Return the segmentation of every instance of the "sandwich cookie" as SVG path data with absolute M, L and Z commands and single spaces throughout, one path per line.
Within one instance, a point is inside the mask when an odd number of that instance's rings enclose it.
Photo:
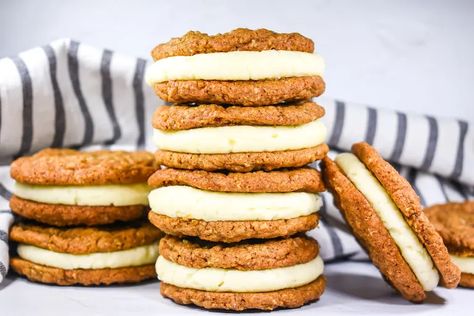
M 155 155 L 157 163 L 173 168 L 188 169 L 198 169 L 210 171 L 225 170 L 240 172 L 247 172 L 255 170 L 271 170 L 292 167 L 301 167 L 324 157 L 328 151 L 328 146 L 324 143 L 326 136 L 326 128 L 320 119 L 324 116 L 324 108 L 310 101 L 305 101 L 288 105 L 253 107 L 223 106 L 211 104 L 192 106 L 180 105 L 159 107 L 153 115 L 154 141 L 159 149 Z
M 192 236 L 211 241 L 236 242 L 246 239 L 284 237 L 316 228 L 319 218 L 317 212 L 321 206 L 321 198 L 317 193 L 325 191 L 321 176 L 318 171 L 310 168 L 266 172 L 260 171 L 248 173 L 221 173 L 198 170 L 191 171 L 168 168 L 156 171 L 150 178 L 148 182 L 153 189 L 149 195 L 150 209 L 149 218 L 151 222 L 167 234 L 179 236 Z
M 43 283 L 50 283 L 60 285 L 94 285 L 118 283 L 134 283 L 155 277 L 154 264 L 158 256 L 158 240 L 163 234 L 149 223 L 137 223 L 126 226 L 122 225 L 95 227 L 60 228 L 24 223 L 18 223 L 11 228 L 10 239 L 18 243 L 17 251 L 18 255 L 12 258 L 10 263 L 13 270 L 32 281 Z
M 474 288 L 474 201 L 469 201 L 462 203 L 450 203 L 432 206 L 424 210 L 429 219 L 443 239 L 447 247 L 453 262 L 461 269 L 461 280 L 459 284 L 464 287 Z
M 156 263 L 156 272 L 161 282 L 160 286 L 161 294 L 180 304 L 193 304 L 208 309 L 221 309 L 239 311 L 249 309 L 272 310 L 276 308 L 295 308 L 319 299 L 325 289 L 325 280 L 323 274 L 324 263 L 319 256 L 319 247 L 314 239 L 304 236 L 298 236 L 281 239 L 233 244 L 214 244 L 192 239 L 179 239 L 169 235 L 160 240 L 160 256 Z
M 323 59 L 318 54 L 313 54 L 314 45 L 311 40 L 297 33 L 281 34 L 263 29 L 255 30 L 237 29 L 231 32 L 212 36 L 198 32 L 190 32 L 179 38 L 175 38 L 166 43 L 156 46 L 151 53 L 155 61 L 146 71 L 146 80 L 160 98 L 168 102 L 185 103 L 191 102 L 229 104 L 248 106 L 270 105 L 289 101 L 304 100 L 321 95 L 324 91 L 325 85 L 322 77 L 325 65 Z
M 12 211 L 17 215 L 43 223 L 56 226 L 85 225 L 95 225 L 108 224 L 118 221 L 130 221 L 145 217 L 147 210 L 147 196 L 149 189 L 146 183 L 147 179 L 156 169 L 153 154 L 145 152 L 107 151 L 83 152 L 67 149 L 45 149 L 32 156 L 19 158 L 11 164 L 11 175 L 16 181 L 10 204 Z
M 344 153 L 337 156 L 335 162 L 327 157 L 323 159 L 323 173 L 328 187 L 334 196 L 336 205 L 342 213 L 356 238 L 367 251 L 374 265 L 378 267 L 384 277 L 405 299 L 415 302 L 422 302 L 426 297 L 426 291 L 431 291 L 440 283 L 449 288 L 457 287 L 460 277 L 460 271 L 452 262 L 441 238 L 423 212 L 418 196 L 407 181 L 367 143 L 357 143 L 352 146 L 352 153 Z

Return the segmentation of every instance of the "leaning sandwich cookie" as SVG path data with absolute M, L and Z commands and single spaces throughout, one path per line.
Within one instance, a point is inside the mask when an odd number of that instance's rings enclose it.
M 151 224 L 138 222 L 125 225 L 116 225 L 112 226 L 67 228 L 49 227 L 38 224 L 20 223 L 14 225 L 11 229 L 10 236 L 11 240 L 18 243 L 17 255 L 10 260 L 12 269 L 32 281 L 61 285 L 106 285 L 116 283 L 134 283 L 156 277 L 154 264 L 158 256 L 158 240 L 163 234 Z
M 245 173 L 221 173 L 198 170 L 183 170 L 169 168 L 156 171 L 147 182 L 153 188 L 149 195 L 150 211 L 149 218 L 152 223 L 166 233 L 178 236 L 194 236 L 204 240 L 226 242 L 236 242 L 247 239 L 284 237 L 316 228 L 319 217 L 317 212 L 321 206 L 321 199 L 318 194 L 325 189 L 320 173 L 310 168 L 266 172 L 260 171 Z
M 460 286 L 474 288 L 474 200 L 460 203 L 451 203 L 436 205 L 429 207 L 424 210 L 429 219 L 443 239 L 447 247 L 453 261 L 461 270 L 461 275 Z
M 153 155 L 146 152 L 107 151 L 81 152 L 69 149 L 45 149 L 32 156 L 19 158 L 11 164 L 11 175 L 16 181 L 10 204 L 12 211 L 16 214 L 29 219 L 54 226 L 95 225 L 109 224 L 118 221 L 124 222 L 146 217 L 147 208 L 147 196 L 149 189 L 146 183 L 147 179 L 156 169 Z
M 285 105 L 253 107 L 247 107 L 232 106 L 228 107 L 212 104 L 203 104 L 196 106 L 179 105 L 159 107 L 153 115 L 154 141 L 159 149 L 155 155 L 157 163 L 165 165 L 169 167 L 183 169 L 198 169 L 210 171 L 225 170 L 240 172 L 247 172 L 255 170 L 263 170 L 268 171 L 276 169 L 301 167 L 324 157 L 328 151 L 328 146 L 324 143 L 326 136 L 326 128 L 321 120 L 325 112 L 323 108 L 315 103 L 307 101 Z
M 314 44 L 311 40 L 297 33 L 277 33 L 263 29 L 257 30 L 237 29 L 230 32 L 212 36 L 198 32 L 190 32 L 179 38 L 175 38 L 166 43 L 156 46 L 152 52 L 154 62 L 146 72 L 146 82 L 152 86 L 158 96 L 169 102 L 185 103 L 190 102 L 228 104 L 247 106 L 268 105 L 291 101 L 304 100 L 321 95 L 324 91 L 325 85 L 322 77 L 324 70 L 324 62 L 319 55 L 313 54 Z
M 379 269 L 386 280 L 406 299 L 415 302 L 422 302 L 426 297 L 426 292 L 434 289 L 440 283 L 449 288 L 457 287 L 460 277 L 460 271 L 452 262 L 441 238 L 423 212 L 418 196 L 407 181 L 367 143 L 357 143 L 352 146 L 352 153 L 339 154 L 334 161 L 324 157 L 322 166 L 324 178 L 329 189 L 334 195 L 336 204 L 345 218 L 355 237 L 367 251 L 372 261 Z
M 325 280 L 323 274 L 324 265 L 319 255 L 319 248 L 316 241 L 306 236 L 298 236 L 282 239 L 248 242 L 227 245 L 208 243 L 195 239 L 181 239 L 171 236 L 166 236 L 160 242 L 160 256 L 156 263 L 156 272 L 161 281 L 160 288 L 162 295 L 180 304 L 193 304 L 209 309 L 244 310 L 249 309 L 272 310 L 276 308 L 294 308 L 319 299 L 325 289 Z

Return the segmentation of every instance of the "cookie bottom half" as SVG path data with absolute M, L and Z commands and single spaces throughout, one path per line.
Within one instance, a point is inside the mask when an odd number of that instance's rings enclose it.
M 319 299 L 324 291 L 326 282 L 324 276 L 320 276 L 315 280 L 308 284 L 295 288 L 291 288 L 267 292 L 247 293 L 225 292 L 212 292 L 179 287 L 163 282 L 160 285 L 161 294 L 179 304 L 183 304 L 187 305 L 192 304 L 208 309 L 218 309 L 239 311 L 248 309 L 267 310 L 272 310 L 278 308 L 296 308 Z
M 65 286 L 70 285 L 76 285 L 76 284 L 89 286 L 96 285 L 105 285 L 125 283 L 137 283 L 149 279 L 156 278 L 156 274 L 154 264 L 150 264 L 141 266 L 116 268 L 94 269 L 73 269 L 69 270 L 37 264 L 27 260 L 22 259 L 18 257 L 14 257 L 10 261 L 11 266 L 14 271 L 30 280 L 35 282 L 53 284 Z

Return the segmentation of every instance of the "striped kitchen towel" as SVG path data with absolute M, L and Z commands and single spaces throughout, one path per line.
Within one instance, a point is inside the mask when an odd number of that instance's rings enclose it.
M 8 230 L 13 218 L 8 206 L 13 184 L 9 176 L 9 163 L 17 157 L 32 153 L 46 147 L 68 147 L 89 150 L 102 148 L 131 150 L 142 149 L 153 151 L 151 117 L 155 108 L 163 104 L 144 82 L 143 77 L 147 62 L 143 59 L 130 57 L 65 39 L 26 51 L 14 57 L 0 59 L 0 282 L 5 277 L 8 266 Z M 395 112 L 322 98 L 317 101 L 326 108 L 327 113 L 324 119 L 328 127 L 328 142 L 334 151 L 349 150 L 352 143 L 364 140 L 372 144 L 409 179 L 426 205 L 448 201 L 474 199 L 474 132 L 471 124 L 463 120 L 446 119 Z M 331 195 L 324 193 L 321 226 L 310 233 L 320 241 L 322 257 L 326 260 L 359 259 L 366 258 L 364 253 L 349 233 L 338 211 L 333 207 Z

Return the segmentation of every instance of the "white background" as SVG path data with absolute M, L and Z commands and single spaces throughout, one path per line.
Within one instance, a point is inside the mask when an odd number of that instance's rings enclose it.
M 150 0 L 133 1 L 93 0 L 74 1 L 46 0 L 36 1 L 0 0 L 0 57 L 9 56 L 31 47 L 44 44 L 61 37 L 68 37 L 100 47 L 108 48 L 131 55 L 149 58 L 149 52 L 154 45 L 192 29 L 210 33 L 223 32 L 239 27 L 259 28 L 263 27 L 282 32 L 297 31 L 315 40 L 317 50 L 327 61 L 327 95 L 345 100 L 400 110 L 462 118 L 474 122 L 474 1 L 423 0 L 383 1 L 372 0 L 354 1 L 347 0 L 287 1 L 270 0 L 266 1 L 251 0 L 241 1 L 207 0 L 170 0 L 166 1 Z

